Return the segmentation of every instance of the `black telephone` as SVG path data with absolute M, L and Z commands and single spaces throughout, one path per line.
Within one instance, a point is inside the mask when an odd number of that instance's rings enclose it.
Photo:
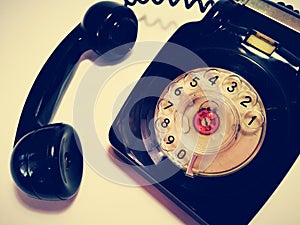
M 221 0 L 215 4 L 201 21 L 187 23 L 180 27 L 162 48 L 136 85 L 110 128 L 109 138 L 116 154 L 132 166 L 150 182 L 201 224 L 241 224 L 248 223 L 272 194 L 299 155 L 299 147 L 297 142 L 300 107 L 300 49 L 298 45 L 300 38 L 300 15 L 290 7 L 265 0 Z M 72 70 L 84 52 L 91 49 L 100 55 L 107 55 L 106 60 L 118 60 L 126 55 L 132 48 L 136 39 L 137 19 L 129 8 L 110 2 L 102 2 L 92 6 L 81 23 L 67 36 L 50 57 L 37 78 L 26 101 L 20 120 L 14 145 L 14 151 L 11 161 L 11 169 L 14 180 L 23 191 L 36 198 L 48 200 L 64 200 L 75 196 L 81 181 L 83 160 L 78 136 L 73 128 L 65 124 L 49 124 L 72 77 Z
M 299 15 L 269 1 L 251 0 L 247 1 L 218 1 L 202 21 L 185 24 L 175 32 L 147 69 L 128 98 L 113 124 L 110 131 L 110 141 L 118 155 L 129 163 L 135 165 L 137 170 L 200 223 L 219 224 L 244 224 L 250 221 L 277 187 L 299 154 L 299 147 L 297 142 L 299 105 L 299 60 L 300 52 L 297 43 L 300 39 L 300 24 Z M 288 16 L 296 27 L 285 24 L 284 15 Z M 141 99 L 140 93 L 147 97 Z M 277 17 L 273 19 L 268 13 Z

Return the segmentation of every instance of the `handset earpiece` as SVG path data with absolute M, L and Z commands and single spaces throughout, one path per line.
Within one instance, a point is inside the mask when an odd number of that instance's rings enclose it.
M 131 49 L 137 37 L 138 21 L 132 10 L 117 3 L 108 1 L 98 3 L 89 8 L 89 9 L 85 15 L 81 25 L 87 33 L 89 37 L 89 43 L 94 51 L 101 55 L 107 52 L 109 53 L 104 55 L 112 60 L 120 59 L 128 53 Z M 99 21 L 104 21 L 100 23 Z
M 91 49 L 100 55 L 105 54 L 108 60 L 116 60 L 121 58 L 127 54 L 132 48 L 137 36 L 137 19 L 133 12 L 127 7 L 111 2 L 101 2 L 92 6 L 87 12 L 83 20 L 60 44 L 51 55 L 40 72 L 31 89 L 23 109 L 19 123 L 14 144 L 14 149 L 11 161 L 11 172 L 14 179 L 19 188 L 29 195 L 33 197 L 45 200 L 61 200 L 68 199 L 75 195 L 81 182 L 83 163 L 80 142 L 75 130 L 68 125 L 62 124 L 48 124 L 55 113 L 61 99 L 72 77 L 74 68 L 84 52 Z M 123 44 L 125 48 L 121 47 Z
M 51 124 L 31 132 L 23 137 L 16 145 L 11 160 L 11 169 L 14 180 L 20 189 L 29 195 L 38 199 L 55 200 L 64 200 L 70 198 L 76 193 L 81 181 L 83 166 L 81 147 L 78 136 L 75 131 L 71 126 L 64 124 Z

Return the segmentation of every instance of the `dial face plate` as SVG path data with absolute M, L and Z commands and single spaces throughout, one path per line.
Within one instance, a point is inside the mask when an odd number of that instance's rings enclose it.
M 266 130 L 266 113 L 261 98 L 251 84 L 242 77 L 232 72 L 218 68 L 201 68 L 190 71 L 179 76 L 168 85 L 161 94 L 156 106 L 154 118 L 154 122 L 156 138 L 163 153 L 175 164 L 185 171 L 185 174 L 189 176 L 199 175 L 206 176 L 218 176 L 228 174 L 237 171 L 251 161 L 260 149 L 263 142 Z

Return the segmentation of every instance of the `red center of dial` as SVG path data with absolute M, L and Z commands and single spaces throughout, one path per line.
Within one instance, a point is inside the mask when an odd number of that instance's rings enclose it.
M 217 114 L 213 111 L 210 109 L 202 109 L 196 114 L 193 121 L 195 129 L 201 134 L 205 135 L 209 135 L 215 133 L 219 126 L 219 118 Z

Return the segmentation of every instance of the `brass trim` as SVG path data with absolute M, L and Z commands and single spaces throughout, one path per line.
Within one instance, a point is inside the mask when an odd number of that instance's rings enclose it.
M 235 2 L 241 5 L 243 5 L 273 20 L 299 33 L 300 33 L 300 19 L 293 15 L 281 10 L 275 6 L 271 4 L 268 3 L 268 1 L 262 0 L 232 0 Z
M 273 53 L 276 49 L 277 42 L 269 37 L 259 32 L 254 33 L 256 34 L 251 34 L 245 41 L 247 44 L 253 47 L 270 56 L 270 55 L 274 54 Z

